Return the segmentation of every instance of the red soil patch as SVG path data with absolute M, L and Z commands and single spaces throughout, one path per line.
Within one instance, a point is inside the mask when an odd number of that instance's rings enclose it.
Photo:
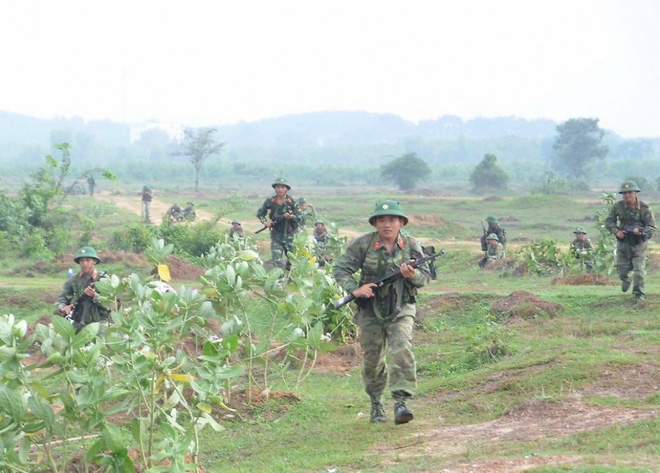
M 361 355 L 361 349 L 359 343 L 354 342 L 339 346 L 336 351 L 319 355 L 316 361 L 315 368 L 320 371 L 327 372 L 337 372 L 344 373 L 352 370 L 356 367 L 360 365 Z
M 490 308 L 491 312 L 495 313 L 501 316 L 512 317 L 510 316 L 527 318 L 542 314 L 554 315 L 564 308 L 559 304 L 541 299 L 526 291 L 517 291 L 493 303 Z
M 184 259 L 173 255 L 171 255 L 166 258 L 165 264 L 167 264 L 173 281 L 195 281 L 204 274 L 205 270 L 195 265 Z

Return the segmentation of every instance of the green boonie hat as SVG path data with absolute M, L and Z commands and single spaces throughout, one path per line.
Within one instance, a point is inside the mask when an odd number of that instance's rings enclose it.
M 577 227 L 573 232 L 574 234 L 581 233 L 585 234 L 586 235 L 587 233 L 583 227 Z
M 405 226 L 408 222 L 408 219 L 404 213 L 399 202 L 391 200 L 385 200 L 377 203 L 375 207 L 374 213 L 369 217 L 369 223 L 373 226 L 376 218 L 380 216 L 397 216 L 403 218 Z
M 88 247 L 83 247 L 78 250 L 78 252 L 74 258 L 74 263 L 79 263 L 80 258 L 91 258 L 96 260 L 97 264 L 101 262 L 101 261 L 96 252 L 94 248 L 87 246 Z
M 497 218 L 493 216 L 489 216 L 487 217 L 486 217 L 485 221 L 489 223 L 497 223 Z
M 629 192 L 632 191 L 637 192 L 641 192 L 641 190 L 635 181 L 629 180 L 623 183 L 620 188 L 619 193 L 621 194 L 625 192 Z
M 289 189 L 291 189 L 291 187 L 288 183 L 286 179 L 282 177 L 278 178 L 273 182 L 272 187 L 275 188 L 275 186 L 280 185 L 286 186 Z
M 495 233 L 490 233 L 486 238 L 486 240 L 495 240 L 499 242 L 499 238 L 498 237 Z

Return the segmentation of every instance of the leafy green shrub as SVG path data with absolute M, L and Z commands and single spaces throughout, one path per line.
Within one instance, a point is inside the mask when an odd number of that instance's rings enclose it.
M 562 253 L 561 249 L 557 240 L 547 238 L 533 241 L 523 246 L 515 255 L 516 259 L 525 264 L 530 273 L 540 275 L 548 275 L 568 270 L 574 261 L 574 257 L 570 253 Z
M 472 327 L 465 339 L 466 347 L 466 352 L 473 354 L 480 363 L 486 363 L 495 361 L 512 353 L 508 343 L 511 333 L 506 327 L 499 325 L 493 317 L 489 316 L 485 322 Z

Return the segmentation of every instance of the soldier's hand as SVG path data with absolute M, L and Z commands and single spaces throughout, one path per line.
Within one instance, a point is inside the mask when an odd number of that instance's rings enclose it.
M 634 235 L 640 235 L 641 233 L 641 229 L 639 227 L 635 227 L 633 231 Z
M 616 237 L 619 239 L 623 239 L 625 236 L 626 231 L 620 230 L 618 232 L 617 230 Z
M 292 219 L 293 217 L 293 215 L 289 212 L 288 212 L 284 214 L 284 218 L 288 219 Z
M 264 226 L 268 228 L 272 228 L 274 224 L 272 221 L 266 221 L 265 223 L 264 221 Z
M 94 297 L 96 293 L 94 288 L 88 286 L 84 289 L 84 293 L 91 298 L 95 298 Z
M 402 277 L 409 279 L 414 277 L 416 274 L 416 269 L 409 265 L 404 263 L 402 263 L 400 267 L 400 270 Z
M 73 309 L 73 305 L 71 304 L 63 306 L 60 308 L 60 312 L 65 315 L 69 315 L 72 311 Z
M 361 286 L 352 292 L 353 296 L 359 299 L 362 298 L 370 298 L 375 296 L 374 288 L 378 285 L 374 283 L 368 283 Z

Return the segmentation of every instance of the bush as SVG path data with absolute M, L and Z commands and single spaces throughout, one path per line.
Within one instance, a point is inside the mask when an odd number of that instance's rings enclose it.
M 497 165 L 497 157 L 492 154 L 486 154 L 481 162 L 474 169 L 470 177 L 470 182 L 474 185 L 474 190 L 478 190 L 484 188 L 506 188 L 509 177 L 506 172 Z

